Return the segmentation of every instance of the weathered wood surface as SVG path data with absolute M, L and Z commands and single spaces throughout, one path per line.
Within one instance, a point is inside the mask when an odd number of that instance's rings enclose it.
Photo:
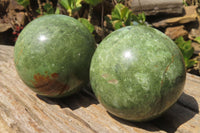
M 155 15 L 159 13 L 172 14 L 182 14 L 183 12 L 183 0 L 129 0 L 128 4 L 131 9 L 132 9 L 134 13 L 145 12 L 145 15 Z
M 157 22 L 152 23 L 153 26 L 156 27 L 166 27 L 172 25 L 180 24 L 184 24 L 197 21 L 198 16 L 199 16 L 197 12 L 197 6 L 187 6 L 189 7 L 184 7 L 185 14 L 181 16 L 177 17 L 168 18 L 161 20 Z
M 111 115 L 98 103 L 93 94 L 89 91 L 83 91 L 70 97 L 59 99 L 51 99 L 37 95 L 33 92 L 21 81 L 16 72 L 13 61 L 13 47 L 0 45 L 0 133 L 38 133 L 42 132 L 49 133 L 98 133 L 143 133 L 156 132 L 160 133 L 167 132 L 194 133 L 200 133 L 200 116 L 199 112 L 200 106 L 200 77 L 189 74 L 187 74 L 187 79 L 184 92 L 176 104 L 160 117 L 157 119 L 149 122 L 141 123 L 136 123 L 122 120 Z

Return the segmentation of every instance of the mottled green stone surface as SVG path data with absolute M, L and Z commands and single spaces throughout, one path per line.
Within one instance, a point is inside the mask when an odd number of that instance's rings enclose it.
M 89 78 L 89 68 L 91 59 L 95 49 L 95 43 L 94 39 L 86 27 L 85 27 L 79 22 L 75 19 L 67 16 L 61 15 L 45 15 L 45 16 L 38 18 L 34 20 L 26 26 L 20 34 L 18 38 L 15 46 L 14 57 L 15 65 L 18 73 L 22 80 L 38 94 L 47 96 L 52 97 L 59 97 L 63 96 L 68 95 L 77 90 L 84 83 L 88 82 Z
M 112 33 L 103 40 L 95 52 L 91 62 L 90 77 L 92 88 L 99 101 L 108 111 L 117 116 L 124 119 L 136 121 L 145 121 L 157 117 L 175 103 L 181 94 L 182 93 L 186 75 L 183 58 L 181 53 L 175 43 L 165 35 L 159 31 L 150 27 L 142 26 L 130 26 L 118 30 Z

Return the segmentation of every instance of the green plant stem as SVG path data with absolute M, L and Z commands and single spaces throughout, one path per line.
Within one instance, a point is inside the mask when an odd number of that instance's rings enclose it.
M 30 14 L 27 6 L 25 9 L 26 13 L 24 14 L 27 16 L 29 23 L 31 21 Z M 30 7 L 30 5 L 28 6 Z M 30 9 L 32 8 L 28 8 Z
M 112 0 L 115 6 L 117 3 L 117 1 L 116 0 Z
M 38 6 L 39 6 L 40 14 L 43 15 L 43 12 L 41 2 L 40 0 L 37 0 Z
M 67 12 L 70 14 L 68 15 L 72 17 L 72 12 L 70 11 Z
M 103 30 L 104 26 L 104 5 L 102 1 L 101 6 L 102 6 L 101 13 L 101 27 Z
M 88 21 L 91 22 L 92 14 L 93 9 L 92 5 L 90 5 L 88 15 Z
M 125 4 L 124 5 L 128 7 L 128 0 L 125 0 Z

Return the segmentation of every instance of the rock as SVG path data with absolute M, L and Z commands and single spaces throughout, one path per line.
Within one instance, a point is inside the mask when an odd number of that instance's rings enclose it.
M 146 15 L 155 15 L 159 13 L 174 14 L 182 14 L 183 5 L 183 1 L 181 0 L 129 0 L 129 6 L 132 10 L 134 13 L 145 12 Z
M 25 21 L 26 17 L 24 12 L 18 12 L 20 13 L 16 13 L 16 21 L 18 22 L 15 22 L 19 25 L 25 25 Z
M 3 32 L 4 32 L 10 29 L 11 28 L 13 27 L 9 24 L 4 23 L 0 23 L 0 33 Z
M 158 22 L 157 22 L 151 24 L 155 27 L 165 27 L 169 25 L 178 24 L 184 24 L 195 21 L 197 20 L 198 14 L 196 11 L 197 6 L 187 6 L 189 7 L 184 7 L 185 13 L 185 15 L 180 17 L 176 17 L 162 20 Z
M 18 4 L 16 0 L 10 0 L 9 9 L 12 10 L 21 11 L 26 9 L 21 5 Z
M 193 39 L 200 36 L 200 28 L 196 29 L 192 28 L 194 29 L 191 29 L 190 33 L 189 31 L 189 38 L 192 39 Z
M 194 49 L 194 54 L 197 54 L 197 56 L 200 52 L 200 44 L 195 42 L 192 42 L 192 46 Z
M 34 91 L 38 94 L 45 96 L 52 97 L 60 97 L 70 95 L 78 90 L 82 85 L 86 84 L 89 80 L 89 68 L 91 59 L 93 54 L 95 50 L 95 43 L 94 39 L 92 35 L 86 27 L 76 19 L 65 15 L 57 15 L 46 15 L 38 18 L 34 20 L 25 27 L 20 34 L 15 44 L 14 59 L 16 69 L 19 75 L 26 85 L 27 84 Z
M 185 67 L 182 55 L 177 46 L 173 41 L 161 32 L 150 27 L 139 25 L 141 26 L 128 26 L 115 31 L 109 35 L 100 43 L 95 52 L 92 59 L 90 69 L 90 82 L 93 90 L 98 100 L 107 110 L 107 111 L 116 116 L 127 120 L 136 121 L 144 121 L 152 119 L 158 116 L 174 104 L 179 97 L 181 95 L 185 80 Z
M 1 0 L 0 5 L 0 16 L 4 15 L 4 14 L 6 11 L 9 4 L 9 0 Z
M 25 24 L 25 20 L 26 18 L 24 10 L 25 10 L 23 6 L 19 5 L 16 0 L 2 0 L 0 3 L 0 32 L 4 32 L 13 27 L 12 26 L 12 25 L 16 25 L 16 24 L 20 26 L 20 25 L 24 26 Z
M 171 38 L 171 39 L 175 39 L 181 36 L 186 37 L 187 37 L 188 33 L 184 28 L 185 28 L 182 24 L 181 26 L 171 27 L 166 28 L 165 34 Z
M 95 30 L 96 35 L 95 38 L 96 36 L 95 40 L 96 38 L 98 43 L 99 42 L 101 41 L 103 36 L 104 36 L 104 32 L 102 28 L 98 26 L 95 25 Z

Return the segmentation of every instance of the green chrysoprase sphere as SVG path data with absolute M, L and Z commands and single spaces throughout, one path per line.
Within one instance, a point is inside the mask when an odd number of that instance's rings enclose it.
M 99 102 L 111 113 L 123 119 L 135 121 L 144 121 L 152 119 L 160 115 L 176 102 L 182 93 L 185 82 L 186 75 L 184 63 L 182 55 L 179 49 L 173 41 L 161 32 L 153 28 L 145 26 L 129 26 L 115 31 L 106 37 L 100 44 L 93 56 L 90 69 L 90 77 L 92 88 Z
M 69 95 L 78 90 L 83 84 L 88 82 L 89 78 L 89 69 L 92 56 L 95 50 L 95 41 L 93 37 L 85 26 L 75 19 L 64 15 L 45 15 L 34 20 L 27 25 L 20 34 L 16 42 L 14 52 L 14 60 L 17 72 L 23 81 L 34 91 L 40 95 L 51 97 L 61 97 Z

